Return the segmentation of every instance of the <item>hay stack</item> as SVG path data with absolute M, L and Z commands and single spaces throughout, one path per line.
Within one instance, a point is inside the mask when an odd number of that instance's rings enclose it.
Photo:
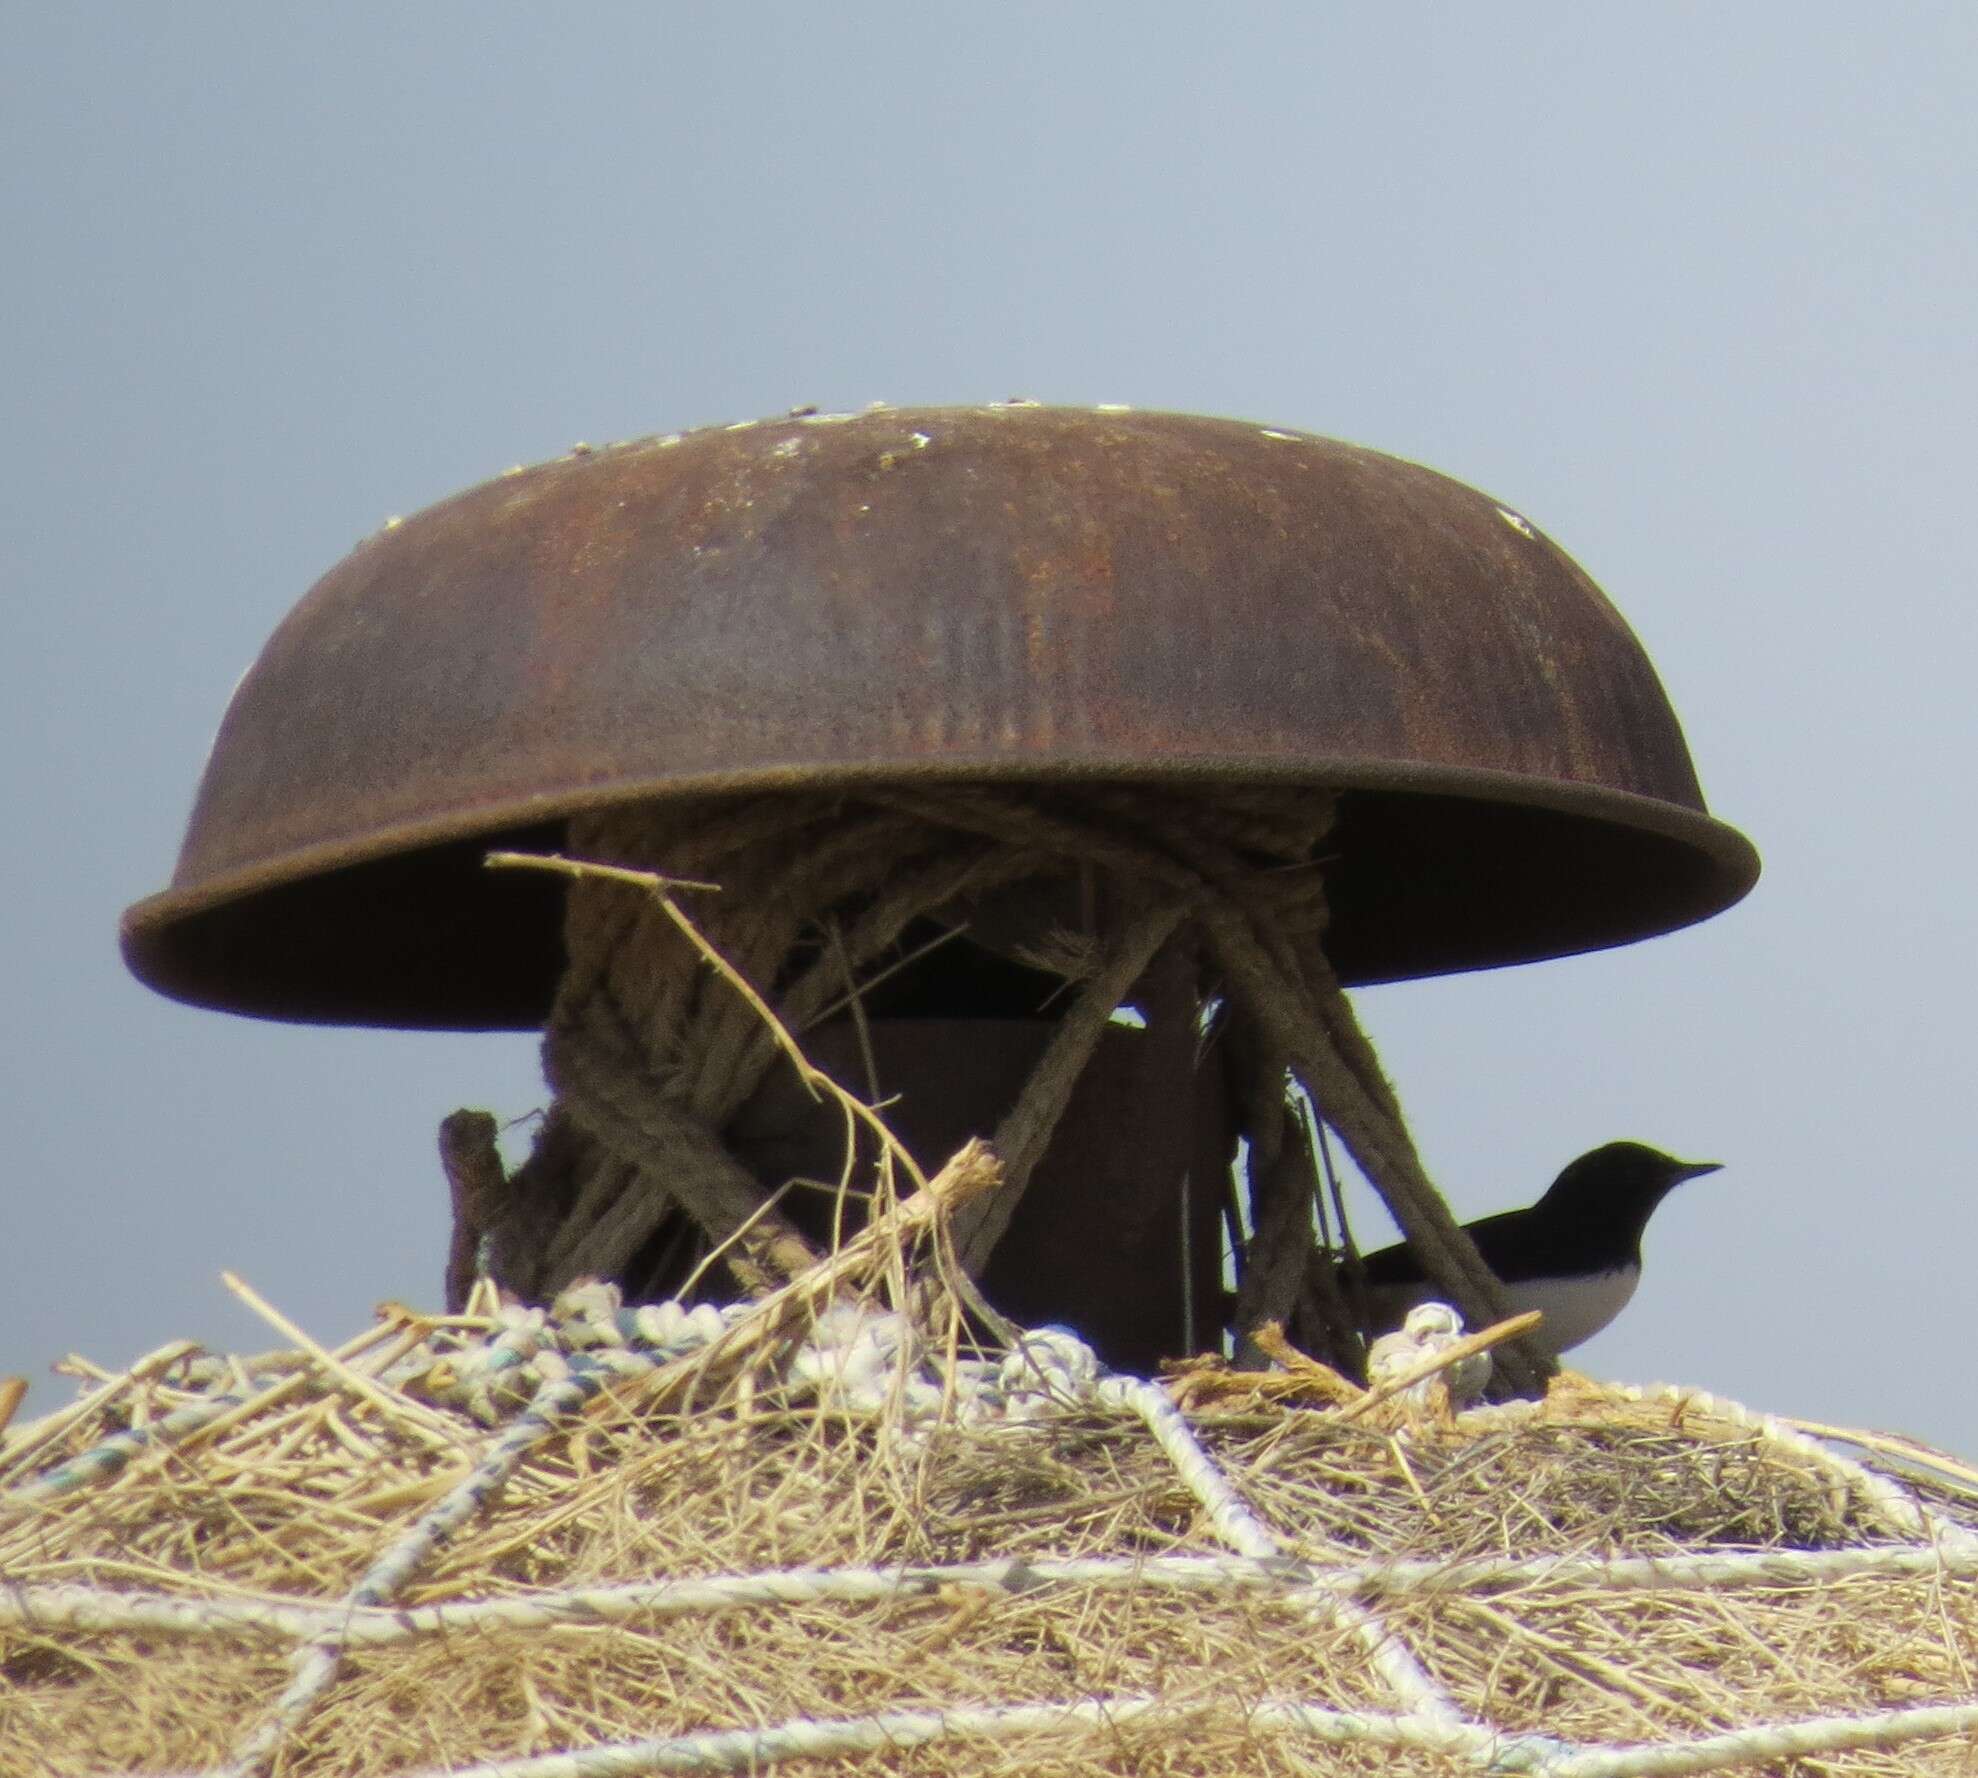
M 1420 1416 L 1311 1372 L 1192 1371 L 1164 1386 L 1098 1375 L 1067 1335 L 1029 1336 L 1012 1353 L 971 1351 L 935 1259 L 946 1209 L 995 1175 L 978 1148 L 803 1281 L 739 1309 L 622 1308 L 606 1287 L 578 1288 L 546 1316 L 477 1299 L 468 1315 L 436 1319 L 394 1307 L 350 1345 L 237 1359 L 166 1347 L 0 1447 L 0 1772 L 556 1775 L 675 1771 L 1041 1773 L 1688 1772 L 1756 1762 L 1773 1771 L 1917 1774 L 1972 1770 L 1978 1608 L 1978 1492 L 1970 1475 L 1918 1453 L 1901 1483 L 1773 1423 L 1693 1393 L 1616 1391 L 1565 1376 L 1542 1402 Z
M 786 1241 L 740 1304 L 625 1304 L 616 1286 L 578 1280 L 546 1310 L 504 1300 L 484 1276 L 459 1315 L 386 1307 L 374 1329 L 326 1352 L 236 1283 L 288 1342 L 260 1358 L 217 1357 L 180 1342 L 113 1376 L 85 1365 L 81 1399 L 0 1442 L 0 1774 L 195 1773 L 241 1778 L 553 1778 L 767 1769 L 940 1775 L 1526 1771 L 1581 1778 L 1728 1768 L 1898 1774 L 1971 1772 L 1978 1721 L 1978 1474 L 1912 1449 L 1900 1481 L 1766 1419 L 1692 1393 L 1615 1391 L 1562 1375 L 1540 1401 L 1451 1411 L 1465 1349 L 1525 1331 L 1508 1321 L 1363 1391 L 1246 1319 L 1273 1372 L 1194 1360 L 1164 1384 L 1106 1374 L 1072 1335 L 1011 1328 L 979 1295 L 957 1249 L 1004 1176 L 979 1142 L 927 1181 L 877 1114 L 810 1064 L 763 997 L 672 906 L 664 879 L 621 869 L 649 892 L 809 1085 L 880 1149 L 860 1230 L 819 1258 Z M 1400 1186 L 1432 1199 L 1363 1039 L 1340 1091 Z M 1103 1024 L 1147 960 L 1129 956 L 1085 985 L 1072 1031 Z M 1284 1054 L 1340 1060 L 1307 1006 L 1260 1079 L 1281 1111 Z M 1279 1223 L 1290 1282 L 1315 1271 L 1306 1181 Z M 1023 1109 L 1002 1130 L 1019 1181 L 1051 1121 Z M 763 1235 L 767 1205 L 729 1229 L 716 1253 Z

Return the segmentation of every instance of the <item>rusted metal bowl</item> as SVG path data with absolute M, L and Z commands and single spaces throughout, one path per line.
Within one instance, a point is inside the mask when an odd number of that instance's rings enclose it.
M 1743 896 L 1759 869 L 1750 843 L 1707 814 L 1679 727 L 1640 645 L 1585 573 L 1519 513 L 1430 470 L 1334 441 L 1229 420 L 1013 405 L 804 415 L 625 443 L 508 474 L 386 527 L 330 571 L 281 625 L 235 693 L 208 762 L 171 888 L 127 912 L 124 953 L 140 979 L 185 1001 L 278 1018 L 449 1028 L 525 1027 L 541 1022 L 561 960 L 556 883 L 538 874 L 479 869 L 490 845 L 554 845 L 571 811 L 636 798 L 899 779 L 1314 784 L 1343 793 L 1328 856 L 1334 962 L 1359 984 L 1612 946 L 1699 920 Z

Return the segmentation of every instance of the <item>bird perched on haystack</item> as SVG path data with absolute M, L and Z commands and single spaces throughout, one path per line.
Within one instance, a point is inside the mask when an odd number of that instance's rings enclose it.
M 1608 1326 L 1632 1297 L 1641 1277 L 1641 1238 L 1652 1212 L 1676 1185 L 1718 1170 L 1720 1163 L 1683 1161 L 1636 1142 L 1614 1142 L 1595 1149 L 1568 1164 L 1545 1194 L 1529 1208 L 1493 1215 L 1465 1225 L 1485 1262 L 1502 1282 L 1513 1313 L 1540 1309 L 1545 1317 L 1530 1339 L 1555 1358 Z M 1410 1309 L 1438 1295 L 1406 1243 L 1376 1251 L 1363 1260 L 1372 1334 L 1401 1327 Z

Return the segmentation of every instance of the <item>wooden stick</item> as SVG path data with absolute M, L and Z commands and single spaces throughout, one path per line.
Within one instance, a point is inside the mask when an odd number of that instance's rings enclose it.
M 1536 1328 L 1543 1319 L 1542 1312 L 1534 1310 L 1508 1318 L 1478 1332 L 1464 1337 L 1443 1350 L 1433 1353 L 1401 1374 L 1371 1389 L 1357 1401 L 1340 1410 L 1336 1417 L 1340 1422 L 1351 1420 L 1427 1378 L 1467 1358 L 1490 1349 L 1506 1340 L 1518 1338 Z
M 441 1164 L 450 1192 L 453 1226 L 444 1276 L 445 1302 L 450 1313 L 458 1313 L 465 1305 L 477 1272 L 480 1245 L 506 1203 L 508 1181 L 497 1145 L 497 1120 L 485 1111 L 460 1108 L 444 1119 L 439 1128 L 438 1141 Z

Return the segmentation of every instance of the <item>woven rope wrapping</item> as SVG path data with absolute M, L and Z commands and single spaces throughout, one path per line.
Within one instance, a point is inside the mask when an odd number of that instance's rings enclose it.
M 617 810 L 572 821 L 570 855 L 721 888 L 693 901 L 693 922 L 799 1035 L 886 965 L 916 920 L 963 917 L 979 899 L 1027 882 L 1096 877 L 1120 916 L 1073 966 L 1077 989 L 1022 1097 L 990 1136 L 1007 1172 L 1006 1187 L 955 1230 L 963 1265 L 978 1273 L 1013 1212 L 1112 1013 L 1169 942 L 1192 945 L 1228 1002 L 1226 1040 L 1243 1059 L 1255 1238 L 1241 1262 L 1238 1326 L 1301 1315 L 1304 1334 L 1353 1364 L 1357 1339 L 1329 1266 L 1312 1263 L 1312 1156 L 1285 1097 L 1287 1075 L 1309 1092 L 1450 1298 L 1477 1327 L 1504 1318 L 1503 1293 L 1425 1176 L 1395 1097 L 1324 955 L 1324 879 L 1313 859 L 1331 818 L 1328 799 L 1310 790 L 1189 793 L 1120 787 L 1027 792 L 944 787 L 853 792 L 836 803 L 786 796 Z M 538 1299 L 583 1275 L 622 1276 L 635 1254 L 683 1210 L 701 1243 L 731 1243 L 728 1262 L 747 1288 L 761 1292 L 809 1263 L 814 1251 L 722 1142 L 721 1131 L 777 1063 L 776 1043 L 752 1008 L 713 977 L 656 901 L 621 881 L 579 879 L 571 885 L 566 930 L 569 964 L 544 1041 L 546 1070 L 557 1097 L 539 1144 L 492 1221 L 496 1276 Z M 1533 1353 L 1505 1349 L 1499 1369 L 1511 1386 L 1530 1390 L 1547 1368 Z
M 245 1715 L 215 1778 L 274 1772 L 389 1772 L 433 1778 L 597 1778 L 606 1773 L 743 1771 L 803 1757 L 891 1771 L 918 1747 L 945 1773 L 1030 1770 L 1284 1770 L 1273 1749 L 1333 1749 L 1356 1770 L 1502 1770 L 1581 1778 L 1715 1771 L 1804 1755 L 1845 1763 L 1848 1750 L 1894 1750 L 1862 1771 L 1962 1770 L 1958 1737 L 1978 1730 L 1978 1706 L 1951 1698 L 1811 1713 L 1614 1744 L 1498 1722 L 1452 1688 L 1446 1625 L 1473 1611 L 1501 1616 L 1488 1667 L 1549 1658 L 1525 1621 L 1594 1591 L 1622 1612 L 1632 1598 L 1809 1600 L 1849 1579 L 1926 1586 L 1978 1656 L 1978 1537 L 1889 1476 L 1865 1469 L 1772 1419 L 1690 1391 L 1603 1391 L 1573 1380 L 1545 1403 L 1476 1410 L 1449 1429 L 1402 1432 L 1403 1465 L 1421 1469 L 1582 1424 L 1605 1443 L 1663 1424 L 1699 1438 L 1698 1500 L 1712 1493 L 1710 1450 L 1751 1453 L 1808 1503 L 1831 1494 L 1851 1540 L 1843 1547 L 1601 1556 L 1582 1552 L 1423 1558 L 1321 1556 L 1319 1523 L 1284 1514 L 1296 1460 L 1255 1461 L 1257 1437 L 1324 1435 L 1328 1411 L 1188 1418 L 1158 1386 L 1103 1374 L 1075 1338 L 1045 1331 L 1001 1357 L 947 1353 L 945 1336 L 865 1294 L 889 1269 L 885 1250 L 986 1185 L 969 1161 L 814 1276 L 753 1307 L 622 1306 L 608 1286 L 569 1292 L 550 1313 L 510 1309 L 443 1325 L 400 1313 L 337 1353 L 285 1353 L 244 1366 L 170 1351 L 12 1440 L 0 1459 L 0 1677 L 0 1767 L 20 1754 L 23 1701 L 66 1635 L 114 1687 L 126 1648 L 194 1646 L 213 1664 L 287 1644 L 286 1679 Z M 346 1694 L 378 1688 L 381 1662 L 433 1651 L 490 1675 L 525 1666 L 532 1646 L 615 1627 L 671 1656 L 690 1627 L 733 1622 L 746 1650 L 750 1624 L 798 1616 L 815 1663 L 838 1659 L 822 1610 L 934 1611 L 937 1625 L 1046 1610 L 1058 1597 L 1083 1601 L 1066 1623 L 1100 1612 L 1099 1599 L 1185 1599 L 1196 1623 L 1249 1598 L 1280 1612 L 1322 1650 L 1305 1674 L 1343 1677 L 1353 1648 L 1368 1677 L 1322 1697 L 1244 1687 L 1234 1724 L 1218 1672 L 1200 1687 L 893 1704 L 834 1715 L 770 1716 L 487 1757 L 472 1751 L 380 1763 L 331 1731 Z M 922 1447 L 942 1471 L 954 1461 L 956 1425 L 1086 1441 L 1083 1468 L 1098 1451 L 1159 1453 L 1139 1486 L 1151 1502 L 1162 1466 L 1198 1512 L 1182 1552 L 986 1558 L 713 1572 L 693 1542 L 680 1551 L 691 1573 L 615 1584 L 520 1588 L 484 1567 L 427 1582 L 452 1541 L 473 1533 L 512 1543 L 504 1517 L 553 1540 L 580 1498 L 609 1500 L 566 1456 L 691 1372 L 706 1393 L 700 1417 L 652 1421 L 638 1437 L 655 1449 L 728 1423 L 743 1442 L 784 1440 L 799 1466 L 827 1449 L 790 1432 L 792 1403 L 865 1434 L 865 1472 L 883 1477 Z M 396 1430 L 415 1451 L 439 1428 L 449 1441 L 439 1487 L 378 1536 L 340 1597 L 286 1599 L 234 1586 L 224 1539 L 176 1579 L 142 1547 L 102 1541 L 145 1488 L 179 1473 L 176 1497 L 195 1518 L 219 1416 L 234 1416 L 234 1436 L 294 1453 L 298 1412 L 358 1446 Z M 236 1547 L 289 1545 L 325 1508 L 313 1484 Z M 99 1769 L 42 1741 L 35 1763 L 54 1771 Z M 141 1424 L 79 1449 L 92 1431 L 135 1413 Z M 1185 1757 L 1196 1736 L 1219 1736 L 1203 1767 Z M 1685 1617 L 1679 1659 L 1705 1658 Z M 867 1306 L 819 1307 L 849 1286 Z M 1086 1511 L 1076 1493 L 1061 1502 L 1067 1528 Z M 1331 1443 L 1322 1471 L 1357 1461 Z M 498 1710 L 488 1720 L 510 1747 L 514 1730 Z M 102 1570 L 84 1583 L 37 1576 Z M 232 1490 L 212 1466 L 215 1501 Z

